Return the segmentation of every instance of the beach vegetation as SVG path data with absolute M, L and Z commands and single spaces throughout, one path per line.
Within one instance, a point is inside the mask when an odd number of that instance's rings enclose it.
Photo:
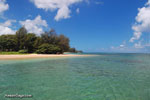
M 28 50 L 19 50 L 18 52 L 21 54 L 25 54 L 28 53 Z
M 42 44 L 41 47 L 40 45 L 37 51 L 36 52 L 36 53 L 41 54 L 58 54 L 62 53 L 62 51 L 59 46 L 57 46 L 52 44 L 44 43 L 46 44 Z
M 5 52 L 2 51 L 1 50 L 0 55 L 17 55 L 15 54 L 20 55 L 21 55 L 21 53 L 13 51 L 9 52 L 11 51 Z
M 36 35 L 35 33 L 28 33 L 28 32 L 25 27 L 21 27 L 16 33 L 17 34 L 9 35 L 1 35 L 0 38 L 0 52 L 18 52 L 20 54 L 30 53 L 47 54 L 60 54 L 64 52 L 70 52 L 68 51 L 75 52 L 76 52 L 76 49 L 70 47 L 70 39 L 64 35 L 62 34 L 57 34 L 55 30 L 53 29 L 52 29 L 49 31 L 44 32 L 40 35 Z

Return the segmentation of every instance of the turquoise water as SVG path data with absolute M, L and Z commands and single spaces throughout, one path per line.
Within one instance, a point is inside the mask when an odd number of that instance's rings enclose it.
M 78 57 L 60 58 L 46 59 L 14 60 L 10 60 L 0 61 L 0 100 L 150 100 L 150 55 L 146 54 L 101 54 L 100 56 L 84 57 Z M 29 94 L 34 96 L 31 98 L 4 98 L 5 94 Z

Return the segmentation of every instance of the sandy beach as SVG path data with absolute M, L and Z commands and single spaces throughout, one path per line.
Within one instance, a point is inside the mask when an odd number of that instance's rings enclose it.
M 25 55 L 0 55 L 0 60 L 11 60 L 15 59 L 13 60 L 18 59 L 24 59 L 37 58 L 51 58 L 56 57 L 54 58 L 59 57 L 80 57 L 84 56 L 82 57 L 87 56 L 91 56 L 89 55 L 80 55 L 66 54 L 62 54 L 58 55 L 54 54 L 29 54 Z

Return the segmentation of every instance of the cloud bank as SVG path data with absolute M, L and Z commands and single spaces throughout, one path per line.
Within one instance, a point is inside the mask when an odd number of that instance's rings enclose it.
M 149 0 L 143 8 L 139 8 L 138 11 L 139 11 L 136 17 L 136 22 L 132 27 L 133 31 L 134 29 L 134 34 L 132 38 L 131 37 L 130 42 L 134 42 L 134 40 L 136 40 L 140 39 L 140 38 L 144 32 L 150 32 L 150 0 Z
M 80 13 L 80 9 L 78 7 L 76 10 L 77 15 L 78 14 Z
M 9 9 L 9 5 L 7 3 L 6 5 L 6 0 L 0 0 L 0 14 Z
M 34 3 L 37 8 L 43 9 L 47 11 L 49 10 L 52 11 L 57 10 L 57 13 L 55 17 L 55 20 L 58 21 L 62 19 L 66 19 L 72 17 L 70 15 L 71 11 L 69 7 L 74 4 L 82 2 L 84 0 L 29 0 Z
M 15 34 L 16 31 L 11 29 L 10 26 L 11 28 L 12 23 L 17 22 L 14 20 L 8 20 L 2 23 L 0 23 L 0 35 L 7 34 Z M 0 16 L 2 14 L 9 9 L 9 6 L 6 2 L 6 0 L 0 0 Z
M 15 34 L 16 30 L 13 30 L 10 28 L 13 22 L 14 23 L 17 21 L 13 20 L 8 20 L 3 23 L 0 23 L 0 35 L 7 34 Z
M 48 26 L 46 20 L 43 20 L 39 14 L 35 19 L 32 20 L 28 19 L 24 21 L 20 21 L 19 23 L 26 28 L 29 33 L 34 33 L 38 35 L 44 32 L 43 29 L 43 27 L 47 27 Z

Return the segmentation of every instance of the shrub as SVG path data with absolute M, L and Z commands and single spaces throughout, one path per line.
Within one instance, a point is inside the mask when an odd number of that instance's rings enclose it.
M 19 53 L 23 54 L 28 53 L 28 50 L 19 50 Z
M 53 54 L 62 53 L 60 48 L 58 46 L 50 44 L 44 43 L 46 44 L 42 44 L 41 47 L 40 45 L 37 51 L 36 52 L 36 53 L 41 54 Z

